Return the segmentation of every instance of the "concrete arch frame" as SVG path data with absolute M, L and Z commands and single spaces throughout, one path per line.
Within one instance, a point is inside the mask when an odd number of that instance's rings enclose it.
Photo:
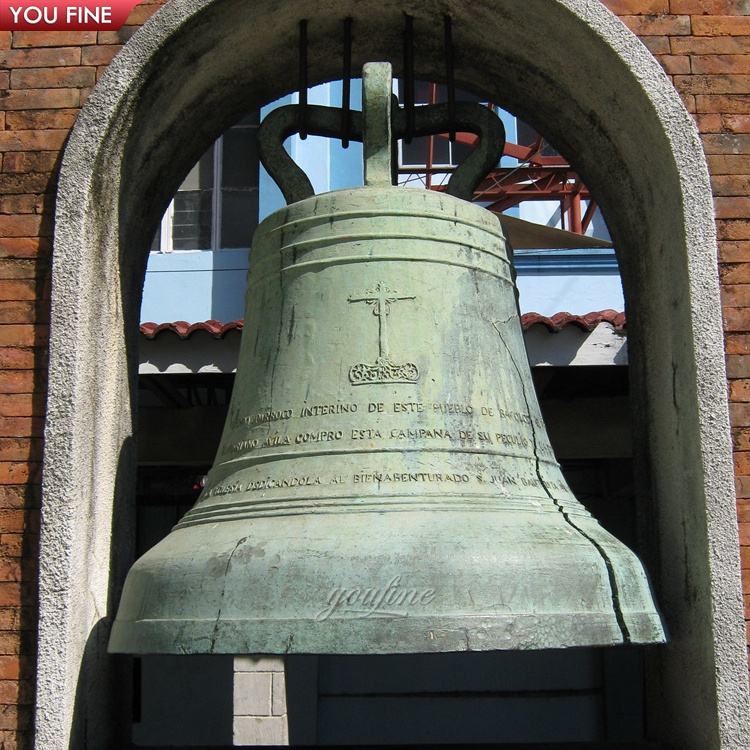
M 50 370 L 44 473 L 36 748 L 116 748 L 124 736 L 123 685 L 118 659 L 106 656 L 106 642 L 131 548 L 137 324 L 149 240 L 179 181 L 211 141 L 243 113 L 296 88 L 297 21 L 309 18 L 310 84 L 340 77 L 342 18 L 354 17 L 356 66 L 370 59 L 391 59 L 398 73 L 404 11 L 414 16 L 419 48 L 416 63 L 418 77 L 442 80 L 442 15 L 453 16 L 457 85 L 503 105 L 534 125 L 563 151 L 598 198 L 618 249 L 627 307 L 633 394 L 638 404 L 634 429 L 642 518 L 649 537 L 648 564 L 671 637 L 670 645 L 655 648 L 649 657 L 650 733 L 680 748 L 747 748 L 750 744 L 748 681 L 712 201 L 705 160 L 693 122 L 653 57 L 614 15 L 594 0 L 171 0 L 125 46 L 94 90 L 78 120 L 65 153 L 58 190 L 53 271 Z

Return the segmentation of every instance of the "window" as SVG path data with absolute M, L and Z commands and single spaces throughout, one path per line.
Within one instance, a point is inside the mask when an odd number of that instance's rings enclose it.
M 258 200 L 259 166 L 256 144 L 256 136 L 259 123 L 259 113 L 255 112 L 241 121 L 221 136 L 206 152 L 189 172 L 166 211 L 151 247 L 152 252 L 215 250 L 226 248 L 248 248 L 258 221 Z

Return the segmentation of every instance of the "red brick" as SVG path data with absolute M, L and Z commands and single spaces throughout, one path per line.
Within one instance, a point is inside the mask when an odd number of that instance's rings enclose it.
M 731 285 L 750 284 L 750 263 L 740 263 L 736 264 L 724 264 L 720 266 L 719 273 L 722 284 Z
M 657 15 L 653 16 L 621 15 L 621 19 L 636 35 L 643 36 L 664 35 L 668 36 L 689 35 L 691 31 L 691 20 L 689 15 Z
M 706 154 L 721 154 L 750 155 L 750 135 L 746 134 L 742 134 L 723 133 L 721 134 L 709 134 L 702 136 L 703 147 Z
M 33 174 L 0 174 L 0 193 L 41 193 L 54 191 L 56 184 L 56 175 L 51 175 L 44 173 L 35 173 Z
M 733 380 L 729 382 L 729 397 L 732 402 L 750 402 L 750 379 L 740 379 L 738 380 Z M 744 474 L 750 474 L 750 471 L 746 472 L 740 472 Z M 748 457 L 750 460 L 750 453 L 748 453 Z
M 0 67 L 9 69 L 43 67 L 71 66 L 81 64 L 81 47 L 60 47 L 58 48 L 39 48 L 8 50 L 0 50 Z
M 5 680 L 0 680 L 0 704 L 5 705 L 14 705 L 18 703 L 19 691 L 19 684 L 17 681 Z
M 0 34 L 0 49 L 6 49 L 10 48 L 12 40 L 12 32 L 8 31 L 2 31 Z
M 750 568 L 750 547 L 740 547 L 741 566 L 744 570 Z
M 723 241 L 718 243 L 719 253 L 719 258 L 722 263 L 732 263 L 750 261 L 750 241 Z
M 7 533 L 5 534 L 0 534 L 0 549 L 4 555 L 11 557 L 15 557 L 19 558 L 23 555 L 25 534 L 13 534 Z M 18 626 L 8 627 L 3 627 L 3 615 L 7 614 L 7 610 L 0 609 L 0 630 L 13 629 L 18 629 Z
M 719 239 L 724 240 L 745 240 L 750 239 L 750 221 L 731 219 L 719 219 L 717 222 L 717 234 Z M 739 282 L 727 281 L 727 283 L 737 283 Z
M 6 560 L 0 561 L 0 582 L 20 582 L 22 578 L 20 561 L 16 559 L 17 560 Z
M 750 133 L 750 115 L 744 115 L 729 114 L 721 116 L 723 130 L 735 133 Z
M 135 25 L 141 25 L 145 23 L 162 4 L 150 3 L 140 3 L 134 6 L 125 23 L 130 26 Z
M 45 261 L 41 261 L 29 259 L 0 259 L 0 279 L 21 280 L 35 279 L 46 274 L 48 269 L 48 263 Z M 7 299 L 27 299 L 24 297 L 7 297 Z M 0 217 L 0 230 L 2 227 L 4 217 Z M 11 284 L 11 289 L 14 290 L 15 286 Z M 23 219 L 28 217 L 13 217 Z
M 653 55 L 660 55 L 671 54 L 670 38 L 667 36 L 642 36 L 641 40 Z
M 745 36 L 750 35 L 750 17 L 746 16 L 693 16 L 692 21 L 692 31 L 695 36 L 720 36 L 724 35 L 735 36 Z
M 750 428 L 746 427 L 732 428 L 732 438 L 734 450 L 741 451 L 750 451 Z M 750 505 L 742 510 L 746 513 L 748 522 L 750 522 Z M 740 511 L 739 504 L 738 506 L 738 514 Z M 750 529 L 750 524 L 748 528 Z
M 67 108 L 74 108 L 80 106 L 80 93 L 78 88 L 48 88 L 44 89 L 30 89 L 8 90 L 0 99 L 0 109 L 7 110 L 25 110 Z
M 746 95 L 700 95 L 695 95 L 694 102 L 695 111 L 703 113 L 712 112 L 718 112 L 728 114 L 746 114 L 750 113 L 750 96 Z
M 48 357 L 45 347 L 33 348 L 18 348 L 0 347 L 0 368 L 17 369 L 43 367 Z
M 32 715 L 31 710 L 23 710 L 23 707 L 11 706 L 0 706 L 0 730 L 29 728 L 31 725 Z
M 41 462 L 24 462 L 0 461 L 0 483 L 11 484 L 23 484 L 28 482 L 37 483 L 41 481 Z M 43 414 L 43 409 L 38 413 Z
M 714 133 L 723 132 L 724 128 L 721 115 L 717 113 L 711 113 L 709 114 L 698 114 L 695 118 L 700 133 Z
M 59 151 L 14 151 L 5 153 L 5 159 L 3 165 L 3 171 L 7 173 L 25 173 L 41 172 L 48 173 L 57 168 L 57 164 L 60 158 Z
M 38 200 L 36 195 L 24 195 L 16 194 L 14 195 L 4 196 L 0 195 L 0 214 L 28 214 L 35 213 L 36 207 Z
M 0 631 L 0 654 L 11 655 L 22 653 L 22 641 L 20 632 L 4 631 Z M 7 583 L 5 585 L 19 585 L 19 592 L 22 597 L 22 588 L 19 584 Z
M 36 384 L 38 377 L 34 370 L 0 370 L 0 393 L 31 393 L 40 388 Z
M 38 552 L 38 537 L 30 533 L 22 534 L 0 534 L 0 546 L 4 554 L 21 559 L 25 558 L 22 573 L 25 580 L 36 580 L 31 578 L 32 573 L 36 575 L 38 566 L 36 560 L 36 556 Z M 0 608 L 0 630 L 20 630 L 19 616 L 12 618 L 7 611 Z M 29 562 L 28 555 L 34 555 Z M 27 619 L 33 622 L 33 617 Z
M 0 436 L 13 437 L 23 437 L 38 436 L 42 435 L 43 425 L 42 417 L 0 417 Z
M 674 75 L 673 82 L 678 91 L 683 93 L 716 95 L 729 94 L 750 94 L 750 75 L 713 74 L 715 75 Z
M 41 501 L 41 495 L 40 488 L 32 485 L 18 486 L 13 486 L 5 485 L 0 487 L 0 508 L 8 509 L 39 508 Z
M 81 52 L 81 64 L 89 66 L 95 66 L 108 65 L 116 54 L 120 51 L 122 45 L 107 45 L 105 46 L 100 46 L 84 47 Z
M 672 13 L 684 13 L 692 15 L 746 15 L 747 6 L 737 0 L 669 0 L 669 11 Z
M 722 311 L 724 331 L 741 332 L 750 330 L 750 309 L 746 308 L 739 308 L 725 307 Z M 745 399 L 736 399 L 740 401 Z
M 8 237 L 26 237 L 39 234 L 42 222 L 42 217 L 37 215 L 20 215 L 14 216 L 0 215 L 0 233 Z
M 0 437 L 0 461 L 41 461 L 42 455 L 43 442 L 39 439 L 21 438 L 4 438 Z
M 0 300 L 16 301 L 31 300 L 35 300 L 39 294 L 39 281 L 28 278 L 18 278 L 14 279 L 8 276 L 9 271 L 2 269 L 3 262 L 12 262 L 0 260 L 0 277 L 5 279 L 0 286 Z M 19 273 L 26 273 L 21 271 L 19 269 Z
M 20 394 L 14 393 L 10 394 L 4 393 L 0 395 L 0 416 L 9 417 L 28 417 L 43 413 L 45 406 L 44 396 L 41 394 Z
M 75 67 L 59 67 L 15 69 L 11 71 L 10 79 L 11 87 L 17 89 L 79 88 L 92 85 L 95 81 L 95 68 L 77 66 Z
M 49 324 L 49 306 L 43 302 L 11 300 L 13 301 L 0 301 L 0 320 L 6 321 L 6 324 Z M 2 381 L 2 374 L 0 371 L 0 384 Z
M 696 106 L 696 96 L 682 92 L 678 92 L 683 103 L 688 112 L 692 114 L 697 111 Z
M 695 55 L 691 57 L 691 71 L 695 74 L 747 75 L 750 71 L 750 55 L 736 55 L 724 54 L 722 55 Z
M 46 381 L 34 370 L 0 370 L 0 393 L 32 393 L 35 391 L 39 391 Z
M 49 326 L 45 324 L 14 324 L 4 325 L 0 324 L 0 347 L 8 346 L 29 347 L 46 345 L 49 340 Z
M 18 656 L 0 655 L 0 679 L 18 679 L 20 675 L 20 662 Z
M 78 108 L 41 110 L 20 110 L 5 112 L 7 130 L 23 130 L 27 129 L 34 130 L 61 129 L 69 130 L 75 122 L 79 112 Z
M 659 64 L 661 64 L 667 74 L 689 74 L 691 71 L 691 64 L 690 57 L 686 56 L 662 55 L 658 57 Z
M 712 175 L 745 175 L 750 174 L 750 155 L 721 154 L 723 155 L 708 155 L 707 158 L 709 169 Z
M 602 3 L 614 13 L 618 15 L 660 15 L 669 13 L 669 0 L 602 0 Z
M 24 604 L 28 605 L 33 603 L 37 596 L 36 588 L 27 582 L 0 582 L 0 607 L 18 606 Z M 20 631 L 13 633 L 4 632 L 0 631 L 0 654 L 5 655 L 13 655 L 18 653 L 18 646 L 14 649 L 8 647 L 8 636 L 16 635 L 14 636 L 20 647 Z M 23 672 L 23 663 L 21 667 Z
M 722 305 L 728 307 L 750 307 L 750 283 L 748 284 L 723 285 L 721 290 L 722 300 Z
M 0 151 L 50 151 L 59 150 L 63 145 L 68 135 L 66 130 L 20 130 L 18 131 L 6 131 L 0 132 Z M 22 191 L 26 193 L 35 191 Z
M 121 29 L 114 31 L 99 31 L 98 33 L 97 40 L 98 44 L 111 45 L 115 44 L 124 45 L 136 32 L 141 26 L 124 25 Z
M 707 37 L 683 36 L 670 38 L 670 47 L 672 54 L 744 54 L 750 52 L 750 36 L 740 36 L 730 37 L 726 36 L 714 37 Z
M 40 436 L 45 425 L 40 421 L 42 417 L 31 416 L 27 417 L 0 417 L 0 436 L 5 437 L 25 437 Z
M 13 34 L 12 48 L 44 47 L 77 46 L 96 43 L 96 31 L 18 31 Z
M 730 417 L 730 423 L 735 427 L 739 427 L 750 426 L 750 405 L 743 403 L 733 403 L 729 405 Z
M 18 728 L 18 721 L 17 708 L 14 706 L 2 706 L 0 709 L 0 730 L 14 730 Z
M 0 533 L 21 533 L 26 529 L 28 521 L 28 511 L 24 509 L 17 509 L 9 510 L 0 510 Z
M 738 219 L 750 217 L 750 198 L 742 197 L 718 197 L 714 199 L 715 212 L 718 219 Z
M 0 238 L 0 259 L 5 258 L 11 259 L 12 258 L 25 259 L 39 257 L 41 258 L 49 256 L 51 249 L 51 242 L 48 238 L 40 237 L 34 237 L 30 238 Z

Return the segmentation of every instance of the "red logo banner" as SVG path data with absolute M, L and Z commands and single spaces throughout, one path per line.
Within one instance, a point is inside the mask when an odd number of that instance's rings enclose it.
M 0 30 L 21 31 L 62 31 L 85 30 L 119 30 L 125 23 L 128 16 L 139 0 L 82 0 L 0 0 Z

